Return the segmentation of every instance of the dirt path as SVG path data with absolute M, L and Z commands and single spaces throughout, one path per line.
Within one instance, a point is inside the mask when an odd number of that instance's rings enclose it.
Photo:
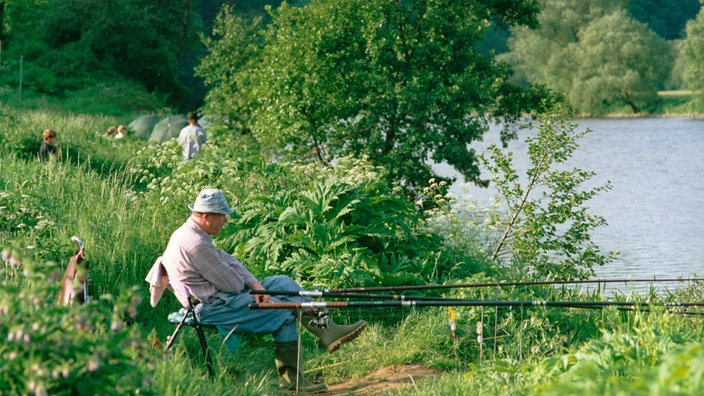
M 341 383 L 328 385 L 328 390 L 325 392 L 317 393 L 314 395 L 333 396 L 351 395 L 360 396 L 370 396 L 379 394 L 390 391 L 400 386 L 414 383 L 420 379 L 426 378 L 438 375 L 438 372 L 422 365 L 395 365 L 380 369 L 362 378 L 348 381 Z

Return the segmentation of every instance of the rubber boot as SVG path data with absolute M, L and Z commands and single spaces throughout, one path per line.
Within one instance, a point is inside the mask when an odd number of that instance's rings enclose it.
M 303 314 L 301 319 L 303 327 L 317 337 L 323 344 L 329 352 L 334 352 L 343 344 L 354 340 L 364 329 L 367 325 L 367 322 L 362 320 L 350 325 L 341 325 L 334 322 L 327 315 L 321 316 L 308 312 Z
M 308 381 L 298 369 L 298 343 L 296 341 L 281 343 L 275 343 L 275 362 L 277 371 L 279 375 L 279 389 L 311 393 L 323 391 L 327 389 L 326 384 L 319 384 Z

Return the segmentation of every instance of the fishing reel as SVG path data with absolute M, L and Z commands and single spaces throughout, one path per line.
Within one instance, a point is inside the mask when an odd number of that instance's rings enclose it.
M 308 325 L 322 329 L 327 329 L 330 320 L 327 310 L 315 309 L 310 308 L 304 314 L 313 318 L 308 321 Z

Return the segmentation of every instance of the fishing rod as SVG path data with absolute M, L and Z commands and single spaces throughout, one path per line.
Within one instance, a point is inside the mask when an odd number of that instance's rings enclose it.
M 367 294 L 361 293 L 367 291 L 384 291 L 407 290 L 439 289 L 444 288 L 471 288 L 503 286 L 543 285 L 556 284 L 606 283 L 625 282 L 667 282 L 704 281 L 704 278 L 693 278 L 687 279 L 674 278 L 670 279 L 643 279 L 593 280 L 553 281 L 509 282 L 496 282 L 464 284 L 436 285 L 385 286 L 376 287 L 337 289 L 311 290 L 292 291 L 284 290 L 250 290 L 250 294 L 285 295 L 317 298 L 321 297 L 344 298 L 361 298 L 376 299 L 430 301 L 445 300 L 445 298 L 422 296 L 412 296 L 393 294 L 394 295 L 376 294 Z
M 263 309 L 315 309 L 338 308 L 377 308 L 400 307 L 428 307 L 451 306 L 479 306 L 528 307 L 532 306 L 541 307 L 596 308 L 601 308 L 610 306 L 623 307 L 651 307 L 658 306 L 670 308 L 681 307 L 704 307 L 704 302 L 637 302 L 615 301 L 597 301 L 593 302 L 583 301 L 559 301 L 525 300 L 508 301 L 494 300 L 465 300 L 445 301 L 441 300 L 431 301 L 419 301 L 407 300 L 405 301 L 341 301 L 327 302 L 319 301 L 299 302 L 255 303 L 249 304 L 249 308 L 254 310 Z
M 494 301 L 500 300 L 483 300 L 456 298 L 433 297 L 425 296 L 414 296 L 396 295 L 374 294 L 346 293 L 340 293 L 320 291 L 284 291 L 262 290 L 252 290 L 249 294 L 257 294 L 280 295 L 308 297 L 318 298 L 319 297 L 346 298 L 365 298 L 372 299 L 376 298 L 382 300 L 413 301 L 444 301 L 461 302 Z M 600 309 L 603 307 L 597 306 L 589 307 L 582 305 L 578 308 L 589 308 Z
M 403 301 L 407 300 L 424 301 L 467 301 L 466 299 L 458 298 L 450 298 L 426 296 L 418 296 L 391 294 L 370 294 L 360 293 L 334 292 L 322 290 L 303 290 L 299 291 L 281 290 L 249 290 L 250 294 L 261 294 L 287 296 L 296 296 L 316 298 L 326 297 L 335 298 L 350 298 L 367 299 L 396 300 Z
M 673 311 L 669 307 L 667 311 L 669 313 L 681 315 L 704 316 L 704 312 L 698 311 L 694 312 L 690 311 Z M 650 309 L 646 308 L 641 309 L 637 309 L 633 307 L 619 307 L 615 309 L 619 310 L 617 311 L 628 312 L 638 311 L 641 312 L 654 312 Z M 599 307 L 600 310 L 605 307 Z
M 361 298 L 385 300 L 407 301 L 452 302 L 459 302 L 463 303 L 470 302 L 475 302 L 498 301 L 500 300 L 483 300 L 456 298 L 433 297 L 427 296 L 386 295 L 382 294 L 339 293 L 320 291 L 284 291 L 262 290 L 251 290 L 249 294 L 256 294 L 279 295 L 307 297 L 317 298 L 320 297 L 343 298 Z M 601 309 L 602 307 L 594 305 L 593 309 Z M 589 308 L 582 304 L 579 308 Z
M 391 295 L 383 294 L 342 293 L 340 293 L 317 290 L 313 291 L 284 291 L 262 290 L 251 290 L 250 294 L 260 294 L 277 295 L 296 296 L 318 298 L 322 297 L 341 298 L 365 298 L 372 299 L 405 301 L 409 300 L 418 301 L 450 301 L 454 302 L 499 301 L 501 300 L 477 300 L 457 298 L 430 297 L 426 296 Z M 583 301 L 578 304 L 565 305 L 562 307 L 576 308 L 599 309 L 603 309 L 604 305 L 585 305 Z M 673 313 L 693 315 L 704 315 L 704 312 L 688 312 L 674 312 Z M 633 311 L 634 307 L 618 307 L 617 309 L 621 311 Z M 649 312 L 649 309 L 639 309 L 644 312 Z
M 498 287 L 507 286 L 549 285 L 588 284 L 611 283 L 638 283 L 649 282 L 653 283 L 676 282 L 695 282 L 704 281 L 704 278 L 672 278 L 654 279 L 607 279 L 585 280 L 542 281 L 527 281 L 521 282 L 515 281 L 505 282 L 503 281 L 497 282 L 450 284 L 418 285 L 396 286 L 363 287 L 355 288 L 324 289 L 327 292 L 340 292 L 347 293 L 368 292 L 391 291 L 415 290 L 462 288 Z

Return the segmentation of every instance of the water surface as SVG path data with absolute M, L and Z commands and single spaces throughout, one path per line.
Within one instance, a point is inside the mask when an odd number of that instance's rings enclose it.
M 592 182 L 599 184 L 610 180 L 613 188 L 589 201 L 590 212 L 604 217 L 609 225 L 594 231 L 593 239 L 604 251 L 620 251 L 619 258 L 608 266 L 595 268 L 600 279 L 618 279 L 667 278 L 704 276 L 704 120 L 692 118 L 641 118 L 637 119 L 598 119 L 576 120 L 580 127 L 593 131 L 579 141 L 580 146 L 567 165 L 597 172 Z M 469 194 L 477 199 L 480 204 L 488 204 L 494 192 L 491 188 L 487 191 L 465 185 L 460 180 L 450 189 L 453 194 L 460 196 Z M 514 152 L 516 168 L 524 172 L 528 165 L 524 140 L 528 132 L 523 132 L 519 140 L 510 143 L 509 150 Z M 492 129 L 486 136 L 485 145 L 497 142 L 497 130 Z M 442 174 L 454 174 L 445 167 L 439 166 Z M 639 284 L 636 289 L 643 290 L 647 285 Z

